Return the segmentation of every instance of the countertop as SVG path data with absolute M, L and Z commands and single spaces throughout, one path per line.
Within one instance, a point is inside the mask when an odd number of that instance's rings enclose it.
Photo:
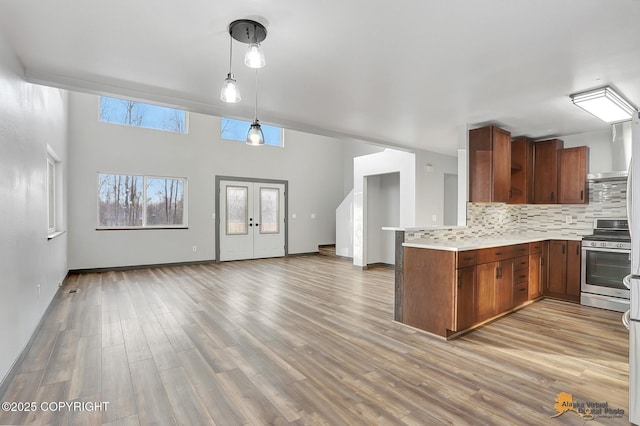
M 549 233 L 532 233 L 530 234 L 524 234 L 517 236 L 488 237 L 482 238 L 454 241 L 430 241 L 426 239 L 419 239 L 409 242 L 402 243 L 404 247 L 409 247 L 441 250 L 454 251 L 464 251 L 525 243 L 548 240 L 566 240 L 581 241 L 582 237 L 575 236 L 569 237 L 564 235 Z

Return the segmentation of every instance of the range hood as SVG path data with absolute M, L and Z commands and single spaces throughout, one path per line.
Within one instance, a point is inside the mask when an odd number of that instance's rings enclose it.
M 612 165 L 611 170 L 587 175 L 587 180 L 592 182 L 626 180 L 628 175 L 628 169 L 631 158 L 632 139 L 631 130 L 631 121 L 611 125 L 612 126 L 612 140 L 611 144 L 612 160 Z

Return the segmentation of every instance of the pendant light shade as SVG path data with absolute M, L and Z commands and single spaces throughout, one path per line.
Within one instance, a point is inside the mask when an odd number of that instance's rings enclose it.
M 265 141 L 264 140 L 264 135 L 260 125 L 258 119 L 256 118 L 251 125 L 247 135 L 246 143 L 253 146 L 264 145 Z
M 241 98 L 240 93 L 237 87 L 236 81 L 232 73 L 229 73 L 226 78 L 222 88 L 220 98 L 223 102 L 230 103 L 235 103 L 240 102 Z
M 251 43 L 245 55 L 244 62 L 247 67 L 256 69 L 259 68 L 263 68 L 265 65 L 265 58 L 264 53 L 260 44 L 258 43 Z

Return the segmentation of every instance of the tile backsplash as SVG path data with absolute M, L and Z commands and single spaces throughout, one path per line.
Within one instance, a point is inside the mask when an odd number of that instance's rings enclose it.
M 461 228 L 439 229 L 426 229 L 420 232 L 407 234 L 406 240 L 425 239 L 433 241 L 444 240 L 452 241 L 488 237 L 506 236 L 528 232 L 547 232 L 566 237 L 579 237 L 592 233 L 594 218 L 605 217 L 626 217 L 626 181 L 611 181 L 607 182 L 589 182 L 589 203 L 585 205 L 561 204 L 539 205 L 541 204 L 513 205 L 501 203 L 467 203 L 467 227 Z M 571 217 L 571 223 L 567 223 L 567 217 Z

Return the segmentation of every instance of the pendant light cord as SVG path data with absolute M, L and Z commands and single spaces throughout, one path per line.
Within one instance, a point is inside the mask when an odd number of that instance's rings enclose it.
M 232 55 L 233 37 L 231 33 L 230 34 L 230 52 L 229 69 L 229 74 L 232 74 Z
M 255 76 L 256 83 L 255 94 L 255 113 L 254 115 L 256 123 L 258 119 L 257 117 L 258 99 L 258 69 L 256 69 Z

